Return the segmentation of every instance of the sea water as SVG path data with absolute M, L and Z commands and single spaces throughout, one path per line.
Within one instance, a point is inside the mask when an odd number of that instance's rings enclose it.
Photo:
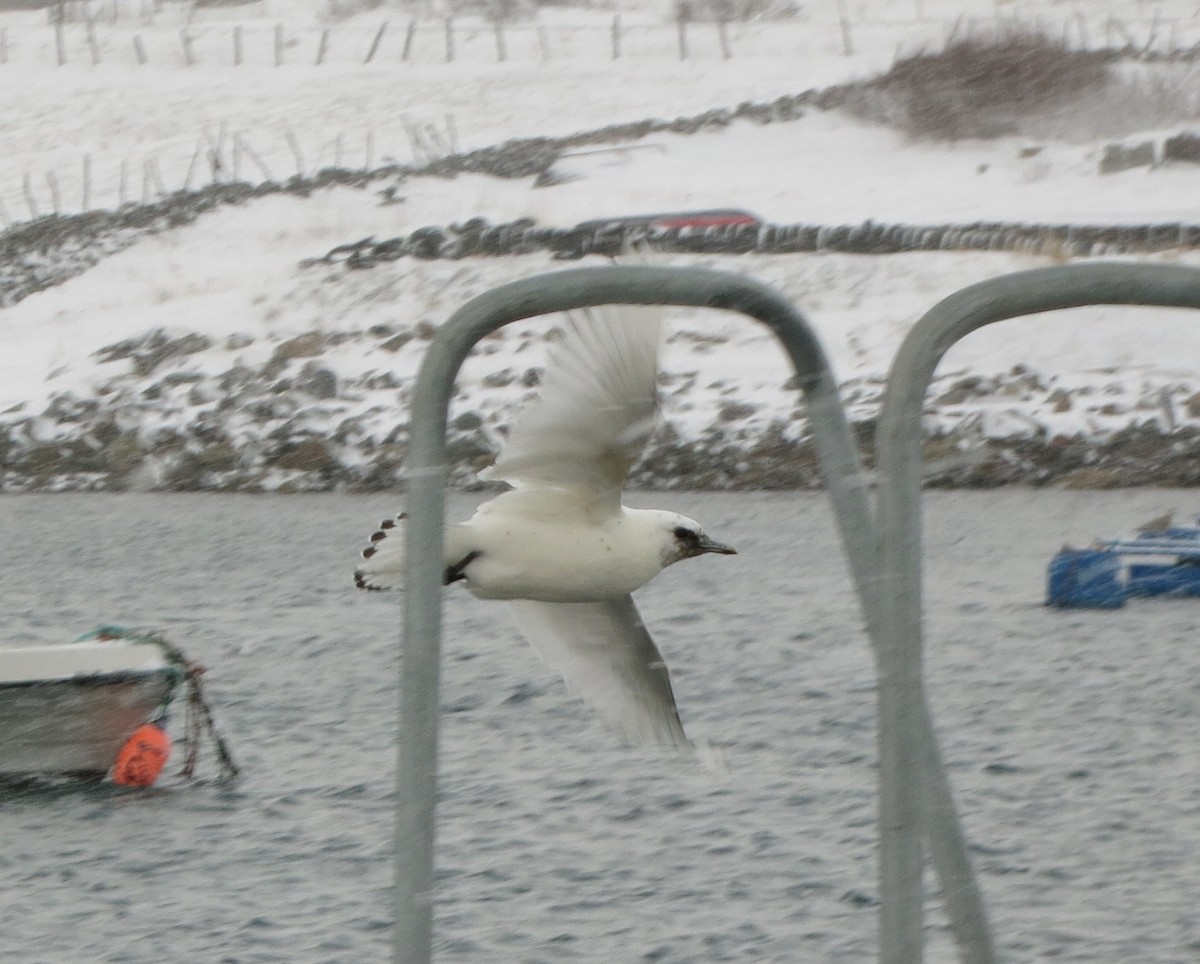
M 741 553 L 676 565 L 637 596 L 671 670 L 688 732 L 718 748 L 724 769 L 624 748 L 571 697 L 513 630 L 502 604 L 477 602 L 458 586 L 446 590 L 436 902 L 436 960 L 451 962 L 869 962 L 877 953 L 874 689 L 872 660 L 830 512 L 823 494 L 666 494 L 633 499 L 686 512 Z M 387 496 L 54 495 L 0 498 L 5 645 L 68 640 L 104 622 L 159 629 L 207 668 L 207 695 L 244 775 L 224 785 L 209 751 L 195 781 L 168 775 L 149 791 L 41 780 L 0 785 L 0 960 L 19 962 L 384 962 L 391 952 L 393 830 L 400 597 L 354 591 L 350 574 L 366 534 L 401 503 Z M 1200 959 L 1200 600 L 1139 600 L 1116 612 L 1058 611 L 1043 606 L 1046 564 L 1061 544 L 1120 534 L 1168 508 L 1200 512 L 1196 492 L 1149 491 L 1081 493 L 1006 490 L 925 495 L 927 672 L 935 722 L 1004 960 L 1173 963 Z M 956 960 L 930 873 L 926 960 Z

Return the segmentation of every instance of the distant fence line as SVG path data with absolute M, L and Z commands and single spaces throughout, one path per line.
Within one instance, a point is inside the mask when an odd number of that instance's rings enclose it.
M 338 184 L 363 189 L 382 184 L 386 196 L 405 178 L 476 173 L 505 178 L 540 178 L 554 173 L 555 162 L 579 149 L 624 149 L 655 133 L 691 134 L 745 122 L 765 124 L 798 120 L 810 109 L 829 110 L 843 103 L 853 85 L 841 85 L 669 119 L 649 119 L 607 126 L 566 136 L 516 139 L 494 146 L 457 154 L 452 126 L 440 134 L 428 124 L 421 141 L 429 153 L 416 164 L 390 164 L 356 169 L 335 165 L 306 167 L 298 144 L 291 145 L 299 172 L 285 180 L 266 179 L 254 183 L 229 179 L 237 169 L 236 137 L 224 132 L 202 138 L 188 176 L 206 166 L 210 183 L 165 194 L 155 166 L 143 169 L 143 202 L 129 201 L 112 210 L 88 209 L 79 214 L 37 213 L 36 199 L 29 198 L 32 219 L 13 224 L 0 197 L 0 217 L 9 224 L 0 234 L 0 307 L 10 306 L 35 291 L 57 284 L 147 234 L 190 223 L 208 210 L 272 194 L 303 195 Z M 1112 226 L 975 223 L 964 225 L 891 225 L 867 221 L 857 225 L 779 225 L 759 222 L 712 229 L 665 229 L 646 223 L 599 222 L 600 227 L 543 228 L 526 220 L 495 226 L 480 218 L 461 225 L 423 227 L 401 237 L 380 241 L 370 238 L 337 247 L 308 264 L 345 262 L 357 268 L 404 257 L 435 258 L 512 255 L 542 250 L 563 258 L 619 253 L 631 231 L 664 249 L 684 252 L 781 254 L 826 251 L 878 254 L 924 251 L 993 250 L 1081 256 L 1200 247 L 1200 225 L 1183 222 Z M 1200 137 L 1180 135 L 1177 151 L 1184 160 L 1200 159 Z M 246 168 L 266 167 L 259 160 Z
M 468 16 L 412 17 L 401 25 L 385 19 L 372 28 L 290 27 L 283 22 L 262 25 L 185 23 L 177 29 L 131 30 L 95 14 L 57 20 L 45 28 L 15 30 L 0 25 L 0 64 L 15 62 L 23 48 L 33 48 L 36 61 L 51 57 L 59 66 L 119 61 L 145 66 L 153 62 L 181 66 L 262 66 L 428 62 L 535 60 L 543 62 L 580 56 L 583 51 L 614 60 L 630 56 L 729 59 L 758 44 L 754 36 L 770 33 L 777 48 L 779 33 L 795 31 L 797 46 L 821 36 L 844 56 L 856 54 L 855 32 L 862 24 L 850 21 L 843 6 L 837 21 L 786 19 L 766 21 L 697 17 L 688 2 L 678 2 L 674 22 L 631 24 L 615 13 L 607 24 L 545 24 L 511 19 Z M 1132 26 L 1112 16 L 1089 24 L 1078 10 L 1055 26 L 1039 22 L 1033 25 L 1049 34 L 1060 33 L 1064 43 L 1107 53 L 1111 56 L 1146 61 L 1200 61 L 1200 19 L 1163 24 L 1158 18 Z M 982 23 L 961 17 L 941 24 L 945 41 L 1008 23 L 1002 18 Z M 45 43 L 45 30 L 51 31 L 53 43 Z

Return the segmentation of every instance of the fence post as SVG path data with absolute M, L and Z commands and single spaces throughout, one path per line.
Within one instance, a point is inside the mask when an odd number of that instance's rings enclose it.
M 84 154 L 82 164 L 81 211 L 85 213 L 90 210 L 91 198 L 91 158 L 90 154 Z
M 727 22 L 722 13 L 717 20 L 717 29 L 719 41 L 722 50 L 723 58 L 727 60 L 732 59 L 732 50 L 728 39 Z
M 611 35 L 612 57 L 613 60 L 619 59 L 621 55 L 621 32 L 620 15 L 616 14 L 613 18 L 611 28 Z
M 323 62 L 327 51 L 330 32 L 328 28 L 322 30 L 319 41 L 318 50 L 315 62 L 315 65 L 320 66 Z
M 380 25 L 377 31 L 364 61 L 364 64 L 368 64 L 372 61 L 376 54 L 388 25 L 388 21 L 383 21 Z
M 445 44 L 445 58 L 447 62 L 453 61 L 455 56 L 453 28 L 453 21 L 451 17 L 446 17 L 444 22 Z
M 852 56 L 854 52 L 852 33 L 844 2 L 839 1 L 839 16 L 843 45 L 843 52 L 844 56 Z
M 147 57 L 144 45 L 140 34 L 135 34 L 132 39 L 136 60 L 140 66 L 144 66 L 147 62 Z
M 61 196 L 57 178 L 53 171 L 48 171 L 45 176 L 50 190 L 51 198 L 52 214 L 57 215 L 61 213 Z
M 23 176 L 23 190 L 27 206 L 30 212 L 31 218 L 36 219 L 41 215 L 32 189 L 31 179 L 27 170 Z
M 93 18 L 85 13 L 86 19 L 86 37 L 90 52 L 93 65 L 98 65 L 101 61 L 101 54 L 95 29 Z
M 417 21 L 414 17 L 410 21 L 407 27 L 401 58 L 402 61 L 408 61 L 417 28 Z
M 233 44 L 233 62 L 235 66 L 241 66 L 243 62 L 242 24 L 235 24 L 233 28 L 232 38 Z
M 680 60 L 686 60 L 688 56 L 687 25 L 690 15 L 690 9 L 688 0 L 679 0 L 676 10 L 677 16 L 677 40 Z
M 495 39 L 497 58 L 498 62 L 504 62 L 507 58 L 505 40 L 503 29 L 503 21 L 498 16 L 493 22 L 493 31 Z

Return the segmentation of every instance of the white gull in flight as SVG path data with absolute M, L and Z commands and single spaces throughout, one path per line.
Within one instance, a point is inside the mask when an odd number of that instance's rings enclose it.
M 608 305 L 568 318 L 560 339 L 553 343 L 537 398 L 521 412 L 496 460 L 480 477 L 508 482 L 513 488 L 480 506 L 468 522 L 446 527 L 444 583 L 460 581 L 478 598 L 508 600 L 520 627 L 544 661 L 563 675 L 568 687 L 631 743 L 672 747 L 690 747 L 677 713 L 668 671 L 630 595 L 673 562 L 708 553 L 733 554 L 735 550 L 708 537 L 696 521 L 669 511 L 624 508 L 620 499 L 626 475 L 658 423 L 657 364 L 662 308 Z M 373 534 L 354 579 L 360 589 L 395 589 L 402 584 L 404 562 L 403 512 Z

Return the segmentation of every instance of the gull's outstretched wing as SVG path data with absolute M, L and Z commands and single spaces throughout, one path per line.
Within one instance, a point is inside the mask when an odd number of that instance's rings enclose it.
M 552 344 L 537 399 L 520 413 L 495 464 L 480 477 L 528 485 L 584 489 L 594 493 L 619 492 L 630 466 L 637 459 L 658 422 L 657 361 L 662 315 L 660 306 L 605 306 L 569 315 L 560 339 Z
M 614 600 L 590 603 L 548 603 L 519 600 L 511 603 L 518 624 L 544 661 L 561 674 L 571 690 L 593 708 L 601 718 L 633 744 L 683 748 L 690 748 L 676 709 L 668 671 L 630 596 Z

